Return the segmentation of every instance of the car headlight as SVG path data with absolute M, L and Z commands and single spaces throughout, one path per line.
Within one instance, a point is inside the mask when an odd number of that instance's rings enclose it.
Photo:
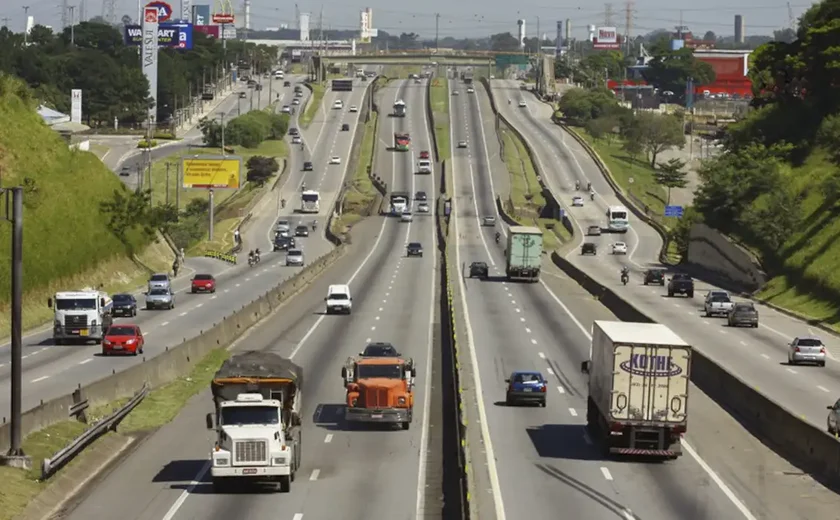
M 97 319 L 96 321 L 95 319 L 91 321 L 91 326 L 94 326 L 94 328 L 97 324 Z
M 405 405 L 406 403 L 406 397 L 402 396 L 398 398 L 398 404 L 401 405 Z
M 216 465 L 219 466 L 226 466 L 229 464 L 229 460 L 226 458 L 216 458 L 215 461 Z
M 359 398 L 352 398 L 351 403 L 351 407 L 355 407 L 357 405 L 358 399 Z
M 279 457 L 274 457 L 273 460 L 273 464 L 276 465 L 283 465 L 286 463 L 285 458 L 286 457 L 281 456 Z

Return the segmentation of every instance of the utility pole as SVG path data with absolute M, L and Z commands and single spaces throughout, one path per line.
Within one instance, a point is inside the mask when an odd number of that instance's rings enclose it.
M 176 215 L 180 213 L 180 201 L 181 179 L 181 167 L 182 163 L 178 162 L 176 166 L 176 182 L 175 197 Z
M 169 206 L 170 200 L 170 164 L 167 160 L 166 165 L 166 179 L 165 200 L 165 204 Z
M 62 0 L 61 5 L 61 21 L 62 29 L 66 28 L 68 24 L 67 18 L 68 8 L 68 0 Z
M 625 6 L 625 22 L 626 56 L 630 56 L 633 52 L 635 46 L 632 43 L 632 28 L 633 24 L 634 0 L 627 0 Z
M 26 6 L 22 6 L 23 9 L 25 14 L 24 19 L 24 43 L 27 44 L 28 42 L 28 11 L 30 7 L 27 4 Z
M 70 42 L 71 47 L 75 46 L 74 42 L 75 34 L 74 35 L 75 22 L 75 18 L 74 14 L 76 6 L 69 6 L 70 14 L 71 41 Z
M 1 20 L 2 22 L 3 27 L 8 27 L 9 21 L 10 23 L 10 18 L 8 17 L 2 17 L 4 18 L 0 18 L 0 22 Z
M 439 52 L 439 27 L 440 15 L 439 13 L 435 13 L 436 28 L 435 31 L 435 46 L 436 52 Z
M 613 27 L 613 5 L 610 3 L 605 3 L 605 12 L 604 23 L 606 27 Z
M 13 187 L 0 190 L 5 196 L 5 219 L 11 222 L 13 226 L 12 236 L 11 281 L 11 422 L 10 448 L 5 457 L 0 460 L 1 465 L 27 469 L 31 469 L 31 460 L 24 452 L 22 448 L 22 357 L 22 312 L 23 276 L 23 187 Z

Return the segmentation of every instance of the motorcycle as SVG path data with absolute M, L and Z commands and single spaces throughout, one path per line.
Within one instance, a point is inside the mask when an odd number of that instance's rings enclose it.
M 248 261 L 249 268 L 250 267 L 254 267 L 255 264 L 256 266 L 256 258 L 253 256 L 249 256 Z
M 498 244 L 500 241 L 500 234 L 498 233 L 496 233 L 495 238 L 495 242 Z
M 629 276 L 628 272 L 624 271 L 621 274 L 621 280 L 624 286 L 625 285 L 626 286 L 629 280 Z
M 590 197 L 592 201 L 594 201 L 595 195 L 595 193 L 594 192 L 590 192 Z
M 315 231 L 317 227 L 317 221 L 313 221 L 311 225 L 313 231 Z
M 577 182 L 575 184 L 575 190 L 578 191 L 580 190 L 580 184 L 581 183 Z

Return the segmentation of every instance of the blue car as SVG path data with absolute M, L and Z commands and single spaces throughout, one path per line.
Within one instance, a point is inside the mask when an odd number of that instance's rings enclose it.
M 506 394 L 506 403 L 508 406 L 520 403 L 537 403 L 542 407 L 546 407 L 547 382 L 540 372 L 534 371 L 518 371 L 512 373 L 509 379 L 504 380 L 508 384 Z

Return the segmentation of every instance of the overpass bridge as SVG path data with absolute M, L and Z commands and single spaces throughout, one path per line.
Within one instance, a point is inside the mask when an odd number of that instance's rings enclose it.
M 492 53 L 488 52 L 460 53 L 435 53 L 401 52 L 384 54 L 359 54 L 351 56 L 339 56 L 335 55 L 313 56 L 313 67 L 318 81 L 326 77 L 326 72 L 332 64 L 347 64 L 352 67 L 359 65 L 401 65 L 432 66 L 437 67 L 440 71 L 452 66 L 468 66 L 476 68 L 486 68 L 486 76 L 494 74 L 494 69 L 503 70 L 512 64 L 529 64 L 532 57 L 521 53 Z

